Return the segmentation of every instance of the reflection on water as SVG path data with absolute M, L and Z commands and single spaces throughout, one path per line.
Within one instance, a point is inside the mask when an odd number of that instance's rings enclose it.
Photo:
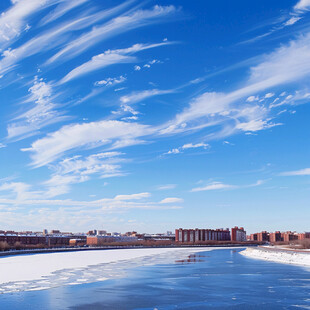
M 207 257 L 205 255 L 197 254 L 192 254 L 190 255 L 189 255 L 187 259 L 177 260 L 176 259 L 175 263 L 183 263 L 181 264 L 188 263 L 193 263 L 204 262 L 204 260 L 199 258 L 203 257 Z
M 173 310 L 177 309 L 194 310 L 215 309 L 232 310 L 276 310 L 285 309 L 289 310 L 310 309 L 310 270 L 305 268 L 250 259 L 241 255 L 235 250 L 224 249 L 207 252 L 197 255 L 191 255 L 188 259 L 171 264 L 166 264 L 140 267 L 129 270 L 124 278 L 100 282 L 55 288 L 43 291 L 24 292 L 0 295 L 0 309 L 11 310 L 56 310 L 98 310 L 155 310 Z

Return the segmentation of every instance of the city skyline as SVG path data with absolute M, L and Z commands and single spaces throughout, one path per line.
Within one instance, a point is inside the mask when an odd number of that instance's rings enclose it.
M 180 1 L 176 2 L 163 0 L 142 2 L 133 0 L 122 1 L 54 0 L 5 0 L 0 3 L 0 85 L 1 110 L 0 161 L 0 228 L 4 230 L 35 230 L 59 228 L 64 231 L 85 231 L 95 227 L 113 231 L 137 231 L 153 233 L 184 227 L 245 227 L 248 234 L 258 231 L 308 231 L 310 175 L 309 154 L 309 113 L 310 39 L 309 20 L 310 0 L 259 1 L 246 4 L 242 1 Z

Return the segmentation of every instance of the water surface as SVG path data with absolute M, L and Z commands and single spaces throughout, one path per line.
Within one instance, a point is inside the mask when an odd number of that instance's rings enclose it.
M 0 295 L 0 309 L 10 310 L 29 309 L 56 310 L 55 309 L 100 310 L 104 309 L 111 310 L 133 309 L 140 310 L 165 310 L 184 309 L 188 310 L 213 309 L 253 309 L 261 310 L 268 309 L 272 310 L 283 309 L 310 309 L 310 269 L 295 266 L 250 259 L 239 254 L 239 250 L 223 249 L 206 252 L 202 252 L 188 261 L 178 261 L 173 264 L 158 265 L 135 268 L 127 271 L 126 277 L 94 283 L 60 287 L 42 291 L 31 291 Z

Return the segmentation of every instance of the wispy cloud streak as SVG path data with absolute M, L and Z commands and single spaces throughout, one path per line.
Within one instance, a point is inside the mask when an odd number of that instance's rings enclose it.
M 136 44 L 128 48 L 112 50 L 108 50 L 101 54 L 92 57 L 92 59 L 88 61 L 77 67 L 68 73 L 65 77 L 60 80 L 59 84 L 62 84 L 92 72 L 114 64 L 134 62 L 136 58 L 130 55 L 145 50 L 162 46 L 172 43 L 168 42 L 160 42 L 162 43 L 150 44 Z
M 75 57 L 99 42 L 119 34 L 147 25 L 158 22 L 164 17 L 176 12 L 178 10 L 173 6 L 160 6 L 156 5 L 152 10 L 139 10 L 132 13 L 121 15 L 102 25 L 94 27 L 92 30 L 84 34 L 72 41 L 66 47 L 62 49 L 47 61 L 48 64 L 60 59 L 63 61 Z

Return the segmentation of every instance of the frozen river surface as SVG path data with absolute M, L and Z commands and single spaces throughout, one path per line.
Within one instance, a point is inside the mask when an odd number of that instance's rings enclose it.
M 283 309 L 310 309 L 310 268 L 300 267 L 259 260 L 251 259 L 239 254 L 240 249 L 222 249 L 218 250 L 198 252 L 188 260 L 183 260 L 186 252 L 154 253 L 146 258 L 138 257 L 134 264 L 124 261 L 110 264 L 110 272 L 112 276 L 108 277 L 108 264 L 102 265 L 77 268 L 74 272 L 69 270 L 59 272 L 53 275 L 56 281 L 74 275 L 74 280 L 71 285 L 63 285 L 43 290 L 37 290 L 34 282 L 34 290 L 13 292 L 0 295 L 0 309 L 35 309 L 50 310 L 59 309 L 98 310 L 106 309 L 110 310 L 135 309 L 143 310 L 206 309 L 254 309 L 261 310 L 268 309 L 272 310 Z

